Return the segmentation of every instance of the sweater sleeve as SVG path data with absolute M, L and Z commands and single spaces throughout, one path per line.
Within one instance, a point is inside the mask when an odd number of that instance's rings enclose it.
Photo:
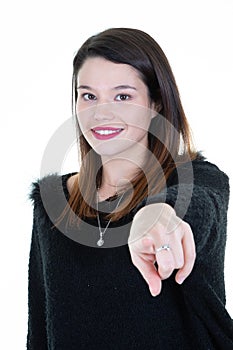
M 193 329 L 193 335 L 198 341 L 199 349 L 222 349 L 233 349 L 233 320 L 225 308 L 224 263 L 227 227 L 227 214 L 229 198 L 229 181 L 228 176 L 215 165 L 206 161 L 198 160 L 191 163 L 182 165 L 180 169 L 180 178 L 176 172 L 170 177 L 166 190 L 154 196 L 149 197 L 143 204 L 146 205 L 154 203 L 165 202 L 170 205 L 175 209 L 177 215 L 189 224 L 192 230 L 195 241 L 197 256 L 193 271 L 190 275 L 179 288 L 183 295 L 183 299 L 188 311 L 186 316 L 187 320 Z
M 29 262 L 28 279 L 28 323 L 27 346 L 27 350 L 44 350 L 48 349 L 47 343 L 46 328 L 46 302 L 44 285 L 43 272 L 43 262 L 42 262 L 40 246 L 39 242 L 36 222 L 35 217 L 35 209 L 34 207 L 33 224 L 31 242 Z

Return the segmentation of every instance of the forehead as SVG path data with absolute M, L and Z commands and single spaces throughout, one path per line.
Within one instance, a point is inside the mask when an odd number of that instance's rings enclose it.
M 97 85 L 103 84 L 107 86 L 108 85 L 117 84 L 115 85 L 126 84 L 134 84 L 138 85 L 142 84 L 144 85 L 141 79 L 138 71 L 133 67 L 127 64 L 115 63 L 100 57 L 92 57 L 94 58 L 89 58 L 84 62 L 79 71 L 77 77 L 78 84 Z

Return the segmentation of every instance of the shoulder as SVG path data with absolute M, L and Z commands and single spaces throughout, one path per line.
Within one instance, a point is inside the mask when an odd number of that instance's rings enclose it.
M 211 172 L 219 173 L 228 178 L 227 174 L 216 164 L 210 161 L 206 158 L 203 156 L 199 155 L 197 158 L 192 161 L 193 169 L 197 171 L 200 170 L 204 171 L 205 170 Z
M 217 190 L 225 190 L 229 191 L 229 178 L 227 174 L 217 165 L 205 159 L 203 160 L 197 160 L 193 161 L 193 165 L 194 183 L 202 185 L 202 186 L 215 188 Z
M 214 187 L 224 189 L 228 189 L 229 185 L 229 178 L 227 174 L 214 163 L 209 161 L 201 155 L 197 155 L 199 156 L 194 160 L 178 164 L 176 169 L 171 175 L 168 182 L 172 185 L 176 183 L 192 183 L 196 185 L 207 187 Z
M 42 191 L 47 193 L 50 195 L 55 195 L 60 192 L 66 190 L 70 191 L 78 175 L 76 172 L 72 172 L 74 173 L 70 173 L 62 175 L 55 173 L 49 174 L 43 177 L 38 179 L 34 182 L 31 183 L 31 188 L 29 194 L 29 199 L 35 202 L 41 199 L 41 193 Z
M 61 189 L 62 180 L 62 176 L 61 176 L 56 173 L 52 174 L 50 174 L 38 179 L 34 182 L 32 182 L 30 191 L 29 195 L 29 199 L 33 201 L 35 205 L 38 201 L 41 201 L 42 193 L 54 194 Z
M 67 203 L 69 195 L 68 186 L 70 187 L 74 180 L 74 175 L 77 173 L 70 173 L 62 175 L 57 173 L 53 173 L 45 176 L 36 180 L 36 181 L 31 183 L 30 191 L 28 196 L 30 201 L 31 200 L 33 204 L 35 209 L 41 212 L 45 210 L 48 215 L 53 217 L 63 210 Z M 68 182 L 69 178 L 71 180 Z

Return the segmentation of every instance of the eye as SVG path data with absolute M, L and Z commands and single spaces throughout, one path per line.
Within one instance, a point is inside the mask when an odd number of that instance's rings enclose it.
M 83 95 L 82 93 L 82 98 L 86 101 L 91 101 L 96 100 L 96 96 L 90 93 L 84 93 Z
M 115 99 L 118 101 L 125 101 L 131 98 L 131 96 L 126 94 L 121 94 L 117 95 Z

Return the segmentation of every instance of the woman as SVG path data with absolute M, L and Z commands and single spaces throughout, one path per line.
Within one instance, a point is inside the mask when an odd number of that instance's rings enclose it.
M 124 28 L 114 28 L 102 32 L 88 39 L 77 52 L 73 62 L 73 104 L 77 125 L 77 133 L 81 157 L 80 172 L 63 175 L 51 174 L 35 182 L 30 196 L 34 203 L 34 216 L 29 268 L 29 314 L 27 348 L 32 349 L 197 349 L 233 349 L 233 323 L 225 308 L 224 269 L 224 258 L 229 191 L 228 178 L 217 166 L 207 161 L 193 148 L 188 124 L 181 103 L 175 80 L 166 57 L 157 43 L 147 34 L 139 30 Z

